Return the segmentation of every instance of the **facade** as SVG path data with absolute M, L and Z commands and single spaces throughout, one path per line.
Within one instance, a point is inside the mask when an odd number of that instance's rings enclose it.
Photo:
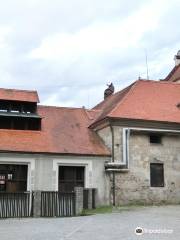
M 36 91 L 27 91 L 8 89 L 0 89 L 0 191 L 5 192 L 40 191 L 50 191 L 71 192 L 78 186 L 97 189 L 96 205 L 150 203 L 180 203 L 180 84 L 173 79 L 180 79 L 179 64 L 179 56 L 177 53 L 175 69 L 162 81 L 139 80 L 119 92 L 114 93 L 114 86 L 110 84 L 104 95 L 105 99 L 92 109 L 52 107 L 39 105 L 39 99 Z

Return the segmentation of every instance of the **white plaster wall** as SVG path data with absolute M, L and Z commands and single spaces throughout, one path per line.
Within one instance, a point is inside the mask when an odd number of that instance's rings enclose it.
M 78 157 L 72 156 L 70 157 L 57 157 L 53 159 L 53 172 L 55 181 L 53 185 L 55 190 L 58 190 L 58 168 L 60 165 L 65 166 L 84 166 L 85 168 L 85 188 L 96 188 L 97 190 L 97 205 L 105 205 L 109 204 L 109 180 L 107 175 L 106 175 L 104 167 L 105 161 L 110 161 L 110 159 L 109 158 L 101 157 Z
M 85 188 L 97 188 L 97 205 L 104 205 L 109 204 L 109 181 L 104 169 L 104 165 L 105 161 L 109 161 L 109 158 L 101 157 L 93 157 L 71 156 L 59 156 L 40 154 L 22 154 L 4 153 L 0 153 L 0 164 L 28 164 L 28 179 L 27 190 L 30 191 L 34 190 L 51 191 L 58 191 L 58 170 L 60 165 L 65 166 L 85 166 Z

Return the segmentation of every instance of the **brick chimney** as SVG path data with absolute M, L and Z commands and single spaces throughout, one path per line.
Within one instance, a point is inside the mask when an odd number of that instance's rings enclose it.
M 109 83 L 111 84 L 107 85 L 108 87 L 109 88 L 105 89 L 104 94 L 104 99 L 106 99 L 106 98 L 114 93 L 114 87 L 113 83 Z

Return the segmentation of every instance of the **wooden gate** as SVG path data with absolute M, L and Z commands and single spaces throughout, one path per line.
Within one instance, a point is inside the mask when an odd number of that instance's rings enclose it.
M 75 193 L 73 192 L 67 193 L 66 191 L 65 193 L 61 192 L 55 192 L 45 191 L 41 193 L 41 216 L 44 217 L 61 217 L 74 216 L 75 214 Z
M 31 215 L 31 198 L 32 194 L 29 192 L 11 193 L 4 192 L 0 192 L 0 218 L 9 218 L 30 217 Z

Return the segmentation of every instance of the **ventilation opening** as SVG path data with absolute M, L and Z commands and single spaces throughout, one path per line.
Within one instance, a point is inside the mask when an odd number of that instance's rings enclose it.
M 162 136 L 160 135 L 153 135 L 155 134 L 151 135 L 150 134 L 149 139 L 150 143 L 155 144 L 161 144 L 162 142 Z

